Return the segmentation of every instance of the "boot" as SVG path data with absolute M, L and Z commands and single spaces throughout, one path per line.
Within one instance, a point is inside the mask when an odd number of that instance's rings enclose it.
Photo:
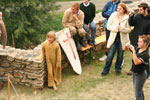
M 80 44 L 84 47 L 86 47 L 86 44 L 83 38 L 84 37 L 80 37 Z
M 77 50 L 81 51 L 82 49 L 82 48 L 79 42 L 79 36 L 80 35 L 77 34 L 73 35 L 73 38 L 75 42 L 77 49 Z
M 95 45 L 96 45 L 96 44 L 95 40 L 92 40 L 92 44 Z
M 89 38 L 88 43 L 89 45 L 93 46 L 93 44 Z

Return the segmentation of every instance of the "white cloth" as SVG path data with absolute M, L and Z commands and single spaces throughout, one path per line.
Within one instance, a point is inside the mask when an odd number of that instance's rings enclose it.
M 89 1 L 88 4 L 83 3 L 84 6 L 87 7 L 91 4 L 90 3 Z
M 123 15 L 125 16 L 120 20 L 122 21 L 119 21 L 117 16 L 117 12 L 116 12 L 112 13 L 112 14 L 108 20 L 108 22 L 107 29 L 110 30 L 110 34 L 107 45 L 107 49 L 108 47 L 109 49 L 114 42 L 118 32 L 117 27 L 117 25 L 118 27 L 120 23 L 120 37 L 123 50 L 124 50 L 125 45 L 130 44 L 129 35 L 130 30 L 131 32 L 131 27 L 129 25 L 128 21 L 129 15 L 125 14 L 127 15 Z

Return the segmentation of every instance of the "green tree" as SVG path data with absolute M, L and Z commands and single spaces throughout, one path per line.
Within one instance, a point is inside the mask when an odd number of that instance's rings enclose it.
M 51 15 L 54 10 L 58 9 L 58 6 L 55 5 L 55 0 L 0 0 L 0 10 L 3 14 L 3 19 L 5 23 L 7 31 L 8 37 L 8 45 L 12 45 L 13 40 L 12 36 L 14 36 L 15 47 L 26 48 L 28 48 L 32 46 L 32 45 L 36 45 L 40 43 L 43 38 L 44 38 L 43 35 L 44 33 L 44 37 L 48 31 L 52 30 L 50 26 L 52 23 L 51 24 L 52 15 Z

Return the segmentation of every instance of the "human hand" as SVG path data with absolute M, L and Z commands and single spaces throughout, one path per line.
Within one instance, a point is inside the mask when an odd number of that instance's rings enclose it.
M 120 26 L 121 25 L 117 26 L 117 30 L 120 31 Z
M 124 48 L 125 51 L 130 51 L 130 48 L 129 50 L 128 46 L 127 44 Z
M 124 49 L 126 51 L 131 51 L 130 46 L 132 45 L 130 43 L 126 43 Z
M 76 20 L 78 20 L 78 18 L 76 14 L 73 14 L 73 18 Z
M 44 60 L 40 57 L 42 56 L 39 56 L 35 58 L 35 60 L 40 61 Z
M 134 46 L 130 45 L 128 47 L 134 54 L 135 50 Z
M 129 15 L 132 16 L 136 15 L 135 14 L 135 11 L 133 9 L 129 11 Z

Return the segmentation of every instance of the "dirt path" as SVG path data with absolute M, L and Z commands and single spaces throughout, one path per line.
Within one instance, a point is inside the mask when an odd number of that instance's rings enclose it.
M 82 3 L 81 2 L 83 1 L 81 0 L 77 1 L 73 1 L 67 2 L 57 2 L 56 5 L 60 5 L 61 6 L 59 11 L 58 9 L 58 12 L 64 12 L 67 8 L 71 7 L 72 4 L 76 2 Z M 96 9 L 103 9 L 104 5 L 109 1 L 111 0 L 91 0 L 91 2 L 92 2 L 96 5 Z M 133 2 L 138 1 L 140 0 L 120 0 L 123 2 L 128 1 Z

